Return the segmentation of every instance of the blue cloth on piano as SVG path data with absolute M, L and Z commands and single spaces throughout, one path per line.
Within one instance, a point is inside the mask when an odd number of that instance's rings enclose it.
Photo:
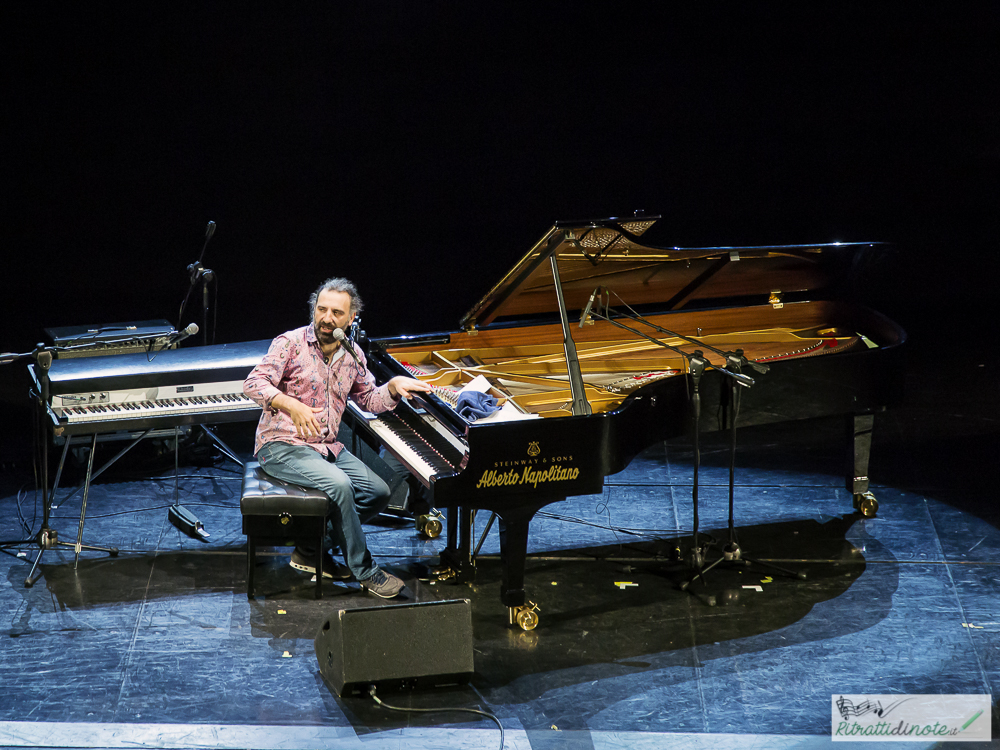
M 467 390 L 460 394 L 457 401 L 457 412 L 465 419 L 472 421 L 489 416 L 498 410 L 497 399 L 491 395 L 477 391 Z

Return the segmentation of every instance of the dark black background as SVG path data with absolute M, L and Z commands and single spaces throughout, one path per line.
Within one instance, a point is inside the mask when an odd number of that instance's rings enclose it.
M 218 275 L 216 342 L 266 338 L 306 321 L 306 295 L 329 274 L 354 278 L 366 300 L 365 329 L 375 336 L 455 328 L 460 315 L 557 220 L 628 214 L 638 209 L 664 216 L 649 239 L 671 245 L 883 240 L 895 243 L 895 263 L 871 301 L 919 337 L 988 330 L 998 253 L 1000 122 L 997 79 L 1000 18 L 993 3 L 680 4 L 278 3 L 218 3 L 27 4 L 5 9 L 2 29 L 3 299 L 0 351 L 24 352 L 43 339 L 43 327 L 165 318 L 182 327 L 199 316 L 176 317 L 187 286 L 186 266 L 199 257 L 207 220 L 218 224 L 203 260 Z M 6 456 L 19 451 L 24 394 L 13 364 L 0 374 Z

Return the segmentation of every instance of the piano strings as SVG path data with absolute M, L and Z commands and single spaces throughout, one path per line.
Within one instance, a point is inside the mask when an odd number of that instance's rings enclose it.
M 431 383 L 436 392 L 453 402 L 462 386 L 479 376 L 485 377 L 494 387 L 498 398 L 509 399 L 521 412 L 545 417 L 564 416 L 570 413 L 571 396 L 561 342 L 531 343 L 493 347 L 445 348 L 422 348 L 418 345 L 391 349 L 393 355 L 406 361 L 406 367 L 414 376 Z M 623 341 L 608 334 L 606 338 L 595 338 L 577 343 L 577 351 L 588 399 L 595 412 L 613 410 L 630 392 L 655 380 L 678 375 L 686 370 L 682 356 L 647 340 Z M 766 362 L 846 351 L 865 339 L 857 333 L 837 328 L 810 329 L 770 328 L 705 335 L 694 340 L 721 350 L 742 349 L 749 359 Z M 698 346 L 686 337 L 664 337 L 662 343 L 692 353 Z M 725 365 L 721 357 L 711 352 L 706 355 L 710 365 Z M 602 323 L 597 322 L 592 327 L 598 330 Z

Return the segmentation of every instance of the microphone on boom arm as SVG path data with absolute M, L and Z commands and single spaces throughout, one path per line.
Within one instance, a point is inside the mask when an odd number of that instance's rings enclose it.
M 592 292 L 580 318 L 579 327 L 582 328 L 591 311 L 594 302 L 601 290 L 601 286 L 597 286 Z
M 170 337 L 170 344 L 176 344 L 185 339 L 198 333 L 200 329 L 196 323 L 191 323 L 186 328 Z
M 333 335 L 334 339 L 341 343 L 342 346 L 360 367 L 360 361 L 344 332 L 341 328 L 334 328 Z

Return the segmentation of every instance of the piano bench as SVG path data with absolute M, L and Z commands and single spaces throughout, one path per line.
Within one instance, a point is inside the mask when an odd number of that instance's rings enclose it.
M 315 599 L 322 597 L 322 560 L 326 539 L 326 523 L 329 504 L 329 498 L 319 490 L 300 486 L 274 478 L 265 473 L 256 461 L 250 461 L 245 465 L 241 496 L 242 529 L 247 538 L 247 597 L 252 600 L 254 593 L 254 575 L 256 564 L 256 547 L 261 546 L 305 546 L 317 550 Z

